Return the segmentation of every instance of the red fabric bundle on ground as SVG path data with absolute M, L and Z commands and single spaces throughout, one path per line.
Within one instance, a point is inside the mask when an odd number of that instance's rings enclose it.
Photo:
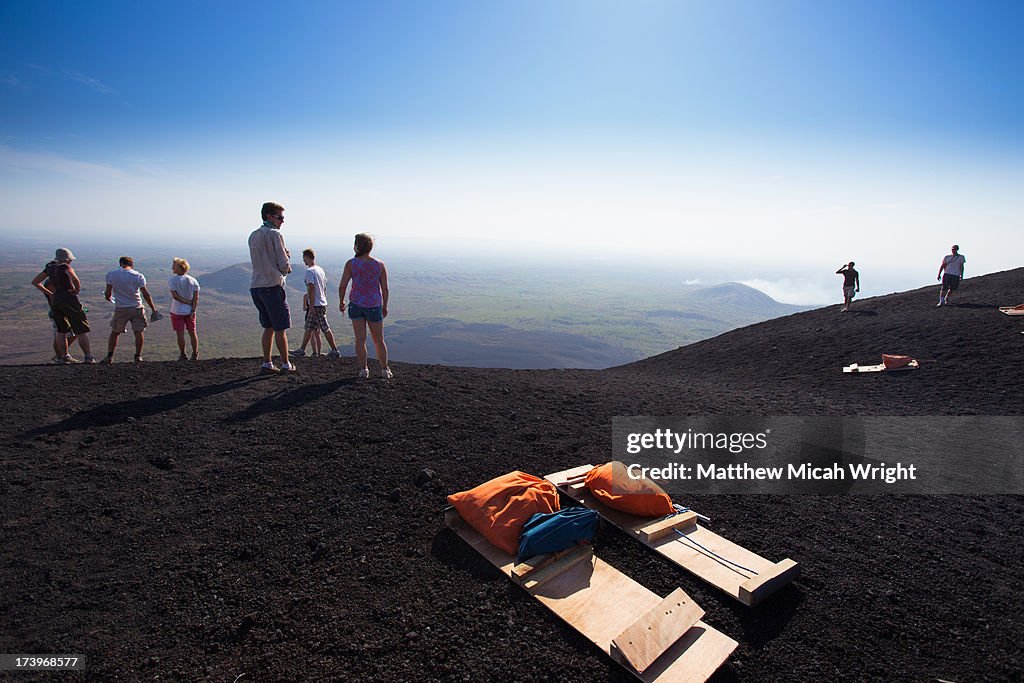
M 906 366 L 914 359 L 912 357 L 903 355 L 898 355 L 882 354 L 882 361 L 886 369 L 898 368 Z
M 456 508 L 462 518 L 494 545 L 512 555 L 516 555 L 522 530 L 526 523 L 535 513 L 550 513 L 559 510 L 559 499 L 556 487 L 549 482 L 520 471 L 514 471 L 484 483 L 472 489 L 447 496 L 448 502 Z
M 614 508 L 634 515 L 650 517 L 666 515 L 675 512 L 671 499 L 657 484 L 645 478 L 635 479 L 630 478 L 625 464 L 617 460 L 593 468 L 586 476 L 585 485 L 602 503 Z

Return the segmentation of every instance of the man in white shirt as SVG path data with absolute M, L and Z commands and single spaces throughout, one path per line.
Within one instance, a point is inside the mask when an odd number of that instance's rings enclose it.
M 111 320 L 111 332 L 108 342 L 108 354 L 102 363 L 111 363 L 117 344 L 119 335 L 126 332 L 130 322 L 135 338 L 135 362 L 141 362 L 144 339 L 144 331 L 148 325 L 143 304 L 143 298 L 152 310 L 152 320 L 157 320 L 161 317 L 146 286 L 146 279 L 142 274 L 134 269 L 134 262 L 131 257 L 123 256 L 119 260 L 120 269 L 107 273 L 106 280 L 105 298 L 115 304 L 115 310 Z
M 303 260 L 307 268 L 304 279 L 307 292 L 304 299 L 305 307 L 305 329 L 301 348 L 293 352 L 297 356 L 304 356 L 306 347 L 310 340 L 314 331 L 318 329 L 323 333 L 331 348 L 328 357 L 340 357 L 327 316 L 326 275 L 323 269 L 315 263 L 315 252 L 310 248 L 303 250 Z
M 953 303 L 949 300 L 953 292 L 957 290 L 959 285 L 963 278 L 966 259 L 959 251 L 959 246 L 955 244 L 951 248 L 951 254 L 945 256 L 940 264 L 937 279 L 941 281 L 939 301 L 937 307 Z
M 248 241 L 253 272 L 250 289 L 252 299 L 258 311 L 260 324 L 263 329 L 261 341 L 263 356 L 262 373 L 275 375 L 280 370 L 272 364 L 271 341 L 275 342 L 281 358 L 281 370 L 292 373 L 297 369 L 290 362 L 287 336 L 286 332 L 290 325 L 290 313 L 284 288 L 286 275 L 291 272 L 290 255 L 280 231 L 284 221 L 284 207 L 277 203 L 267 202 L 261 208 L 263 224 L 250 234 Z
M 196 328 L 196 314 L 198 303 L 200 287 L 198 281 L 188 273 L 190 266 L 187 260 L 180 258 L 174 258 L 172 262 L 172 270 L 174 274 L 168 282 L 172 300 L 170 310 L 172 328 L 176 333 L 180 353 L 179 361 L 187 360 L 184 337 L 187 330 L 190 338 L 192 353 L 191 357 L 193 361 L 198 359 L 198 338 Z

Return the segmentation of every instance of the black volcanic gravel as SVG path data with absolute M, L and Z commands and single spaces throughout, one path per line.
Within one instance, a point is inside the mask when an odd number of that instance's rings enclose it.
M 441 524 L 445 496 L 515 468 L 539 474 L 606 459 L 613 415 L 1022 415 L 1024 320 L 1001 315 L 995 307 L 1024 302 L 1024 270 L 966 280 L 957 307 L 934 309 L 935 288 L 859 301 L 845 315 L 835 306 L 755 325 L 621 368 L 602 371 L 512 371 L 394 364 L 394 381 L 355 381 L 353 360 L 299 359 L 299 375 L 260 378 L 256 359 L 2 369 L 0 653 L 85 653 L 88 673 L 60 675 L 61 680 L 182 680 L 249 681 L 553 681 L 634 680 L 502 575 Z M 754 609 L 743 607 L 607 526 L 597 534 L 598 555 L 661 595 L 681 586 L 707 610 L 705 620 L 741 643 L 715 681 L 1020 680 L 1024 649 L 1024 496 L 703 496 L 686 502 L 714 518 L 714 530 L 773 559 L 792 557 L 803 565 L 802 578 Z M 876 363 L 882 352 L 907 353 L 929 361 L 919 372 L 853 376 L 841 374 L 841 365 Z M 0 673 L 4 680 L 30 680 L 27 674 Z

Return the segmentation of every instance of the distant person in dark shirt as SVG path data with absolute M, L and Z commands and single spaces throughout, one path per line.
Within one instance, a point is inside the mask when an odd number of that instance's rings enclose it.
M 843 275 L 844 279 L 843 287 L 844 303 L 841 312 L 849 311 L 849 307 L 856 292 L 859 292 L 859 273 L 854 268 L 855 262 L 851 261 L 836 271 L 836 274 Z
M 77 338 L 74 332 L 62 333 L 58 331 L 56 322 L 54 319 L 51 305 L 51 298 L 45 295 L 47 302 L 47 315 L 50 320 L 53 332 L 52 347 L 55 354 L 51 360 L 56 364 L 74 363 L 82 362 L 71 355 L 71 347 Z M 48 277 L 42 283 L 43 287 L 49 289 L 51 284 Z M 51 264 L 57 263 L 52 261 L 44 265 L 44 273 Z M 66 345 L 67 353 L 63 356 L 61 350 Z M 83 310 L 87 312 L 87 308 L 83 307 Z M 60 340 L 58 337 L 64 337 Z
M 939 301 L 937 307 L 952 303 L 950 299 L 953 292 L 957 290 L 959 285 L 963 278 L 966 259 L 959 251 L 959 246 L 955 244 L 951 248 L 951 254 L 944 256 L 939 268 L 937 279 L 941 281 Z
M 67 346 L 67 333 L 74 332 L 83 351 L 85 363 L 95 363 L 88 334 L 90 329 L 85 311 L 78 298 L 81 288 L 81 283 L 71 264 L 75 257 L 69 249 L 60 248 L 55 251 L 55 259 L 46 265 L 45 269 L 33 279 L 31 284 L 41 291 L 50 302 L 52 318 L 59 334 L 56 339 L 55 353 L 60 356 L 68 363 L 75 362 L 71 359 Z M 44 281 L 48 281 L 49 285 L 43 285 Z

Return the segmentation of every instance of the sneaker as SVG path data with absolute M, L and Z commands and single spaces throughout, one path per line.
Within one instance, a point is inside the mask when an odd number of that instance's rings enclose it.
M 83 362 L 86 364 L 93 364 L 97 363 L 97 362 L 94 356 L 88 354 L 84 356 Z
M 261 368 L 261 374 L 278 374 L 280 370 L 271 363 L 264 363 Z
M 67 364 L 76 364 L 82 362 L 69 354 L 62 359 L 62 363 Z
M 179 358 L 178 359 L 179 362 L 188 360 L 188 356 L 184 354 L 180 354 Z
M 306 353 L 304 349 L 301 348 L 290 351 L 290 355 L 297 357 L 305 357 Z
M 339 358 L 341 355 L 339 350 L 337 349 L 332 349 L 326 354 L 328 358 Z
M 940 301 L 936 304 L 936 307 L 940 307 L 944 304 L 942 303 L 944 302 Z
M 103 364 L 112 364 L 112 361 L 113 357 L 108 355 L 103 359 L 99 362 Z
M 195 361 L 199 360 L 199 356 L 198 352 L 193 352 L 190 357 L 190 360 Z
M 369 377 L 369 372 L 368 368 L 364 368 L 360 370 L 359 369 L 358 378 L 361 379 L 368 379 Z
M 289 362 L 289 363 L 280 365 L 280 371 L 285 372 L 297 372 L 297 367 L 293 364 Z
M 393 378 L 393 374 L 390 368 L 382 368 L 381 375 L 382 379 L 388 380 Z
M 64 362 L 64 358 L 60 356 L 56 355 L 52 357 L 51 356 L 50 362 L 54 364 L 63 364 Z
M 134 362 L 137 363 L 144 362 L 143 356 L 139 355 L 135 355 L 134 358 Z

